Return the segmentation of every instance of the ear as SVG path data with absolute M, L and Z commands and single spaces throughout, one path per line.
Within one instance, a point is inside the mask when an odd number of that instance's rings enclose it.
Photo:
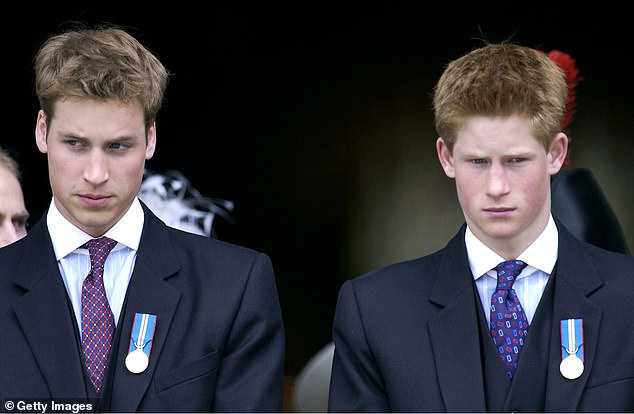
M 152 158 L 155 151 L 156 145 L 156 122 L 154 122 L 148 130 L 147 135 L 147 143 L 146 148 L 145 159 L 148 160 Z
M 43 110 L 39 110 L 36 123 L 35 132 L 36 144 L 40 152 L 47 153 L 47 133 L 46 116 Z
M 448 178 L 455 178 L 455 169 L 453 156 L 447 145 L 445 143 L 441 136 L 436 140 L 436 146 L 438 158 L 443 169 Z
M 568 147 L 568 137 L 563 132 L 559 132 L 555 137 L 551 143 L 550 148 L 548 154 L 548 172 L 550 175 L 554 175 L 558 173 L 562 167 L 565 161 L 567 155 Z

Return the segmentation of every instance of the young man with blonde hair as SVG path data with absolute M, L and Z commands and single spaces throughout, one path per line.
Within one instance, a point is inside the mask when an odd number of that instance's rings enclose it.
M 35 59 L 36 91 L 40 104 L 35 127 L 35 139 L 38 149 L 47 156 L 52 198 L 48 211 L 25 238 L 1 250 L 0 257 L 0 326 L 5 340 L 0 341 L 0 399 L 29 398 L 90 404 L 95 412 L 229 412 L 281 411 L 283 395 L 284 331 L 272 265 L 268 255 L 166 226 L 137 198 L 146 162 L 154 155 L 158 140 L 156 120 L 168 80 L 168 72 L 155 55 L 126 32 L 116 27 L 81 28 L 50 37 L 41 47 Z
M 435 87 L 434 98 L 437 155 L 445 175 L 454 180 L 465 223 L 443 249 L 427 256 L 388 266 L 344 283 L 339 294 L 333 329 L 335 351 L 330 389 L 329 410 L 335 412 L 576 412 L 634 411 L 634 339 L 631 316 L 634 312 L 634 257 L 604 250 L 574 238 L 551 214 L 550 178 L 561 169 L 567 154 L 568 139 L 561 127 L 568 92 L 563 72 L 543 52 L 514 44 L 487 44 L 449 63 Z

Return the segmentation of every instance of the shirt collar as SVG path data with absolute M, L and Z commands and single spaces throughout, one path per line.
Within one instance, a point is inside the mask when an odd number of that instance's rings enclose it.
M 528 264 L 527 269 L 533 268 L 551 274 L 557 260 L 558 244 L 558 231 L 552 215 L 550 215 L 547 225 L 540 235 L 537 238 L 526 250 L 519 255 L 517 259 L 522 260 Z M 467 226 L 465 234 L 465 243 L 469 260 L 469 263 L 474 279 L 478 279 L 500 263 L 505 260 L 479 240 L 475 236 Z
M 78 228 L 68 221 L 59 211 L 56 207 L 53 199 L 48 210 L 47 217 L 47 223 L 57 261 L 66 256 L 81 246 L 93 237 Z M 144 213 L 139 201 L 136 197 L 128 210 L 120 220 L 103 235 L 115 240 L 119 243 L 114 249 L 122 248 L 121 244 L 137 251 L 144 223 Z

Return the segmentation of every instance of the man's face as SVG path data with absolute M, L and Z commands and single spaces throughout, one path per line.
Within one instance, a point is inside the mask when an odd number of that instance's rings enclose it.
M 532 134 L 527 119 L 517 116 L 505 117 L 476 117 L 469 119 L 458 132 L 452 155 L 440 138 L 437 143 L 438 156 L 447 176 L 455 179 L 458 198 L 466 221 L 476 237 L 498 253 L 511 251 L 519 254 L 535 240 L 546 226 L 550 212 L 550 176 L 558 172 L 562 165 L 567 149 L 567 137 L 562 133 L 557 135 L 548 152 Z
M 17 178 L 6 168 L 0 165 L 0 248 L 9 244 L 23 237 L 27 234 L 26 225 L 29 214 L 26 209 L 21 186 Z
M 36 127 L 36 140 L 39 150 L 48 156 L 49 177 L 55 204 L 63 216 L 80 229 L 94 237 L 102 235 L 115 224 L 127 211 L 139 191 L 145 166 L 145 161 L 153 156 L 156 140 L 155 124 L 149 129 L 146 140 L 143 112 L 139 104 L 135 103 L 126 104 L 88 99 L 69 99 L 55 103 L 55 115 L 50 121 L 50 126 L 47 132 L 45 114 L 40 110 Z

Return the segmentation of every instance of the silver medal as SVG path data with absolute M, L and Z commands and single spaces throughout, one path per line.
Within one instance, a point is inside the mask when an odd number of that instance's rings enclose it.
M 135 326 L 138 321 L 140 321 L 140 323 L 137 340 L 133 342 L 130 347 L 131 348 L 125 360 L 125 366 L 131 373 L 138 374 L 146 370 L 149 365 L 149 348 L 147 353 L 143 350 L 152 339 L 154 332 L 154 324 L 149 324 L 150 317 L 155 315 L 143 314 L 136 313 L 135 318 Z M 146 340 L 146 334 L 148 334 L 148 326 L 150 330 L 149 334 L 150 338 Z M 132 345 L 136 348 L 132 351 Z
M 583 343 L 582 319 L 568 319 L 562 320 L 560 324 L 562 336 L 562 360 L 560 364 L 560 372 L 564 378 L 571 380 L 577 379 L 582 375 L 584 370 L 583 353 L 580 349 Z M 577 355 L 579 352 L 582 356 L 581 358 Z
M 125 360 L 125 364 L 127 369 L 132 373 L 137 374 L 143 372 L 147 368 L 149 364 L 149 360 L 148 356 L 144 353 L 142 349 L 137 349 L 132 352 L 128 354 Z
M 582 360 L 575 355 L 572 354 L 565 358 L 564 358 L 560 364 L 560 371 L 562 375 L 566 378 L 571 380 L 579 378 L 582 374 L 584 370 L 584 364 Z

